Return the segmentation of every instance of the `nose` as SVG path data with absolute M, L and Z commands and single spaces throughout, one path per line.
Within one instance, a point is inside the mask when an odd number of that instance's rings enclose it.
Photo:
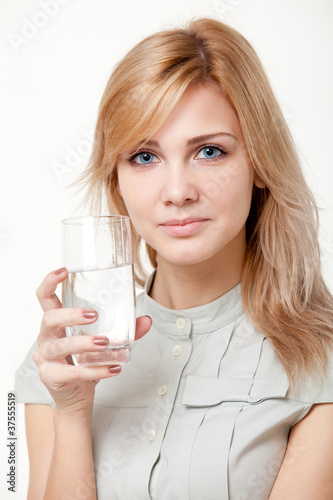
M 199 196 L 199 187 L 194 174 L 187 166 L 181 166 L 175 163 L 170 168 L 166 168 L 161 191 L 161 200 L 165 205 L 172 204 L 177 206 L 181 206 L 186 203 L 186 204 L 198 200 Z

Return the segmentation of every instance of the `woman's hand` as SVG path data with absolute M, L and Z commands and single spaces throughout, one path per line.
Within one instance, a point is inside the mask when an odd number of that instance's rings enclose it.
M 61 302 L 55 293 L 58 284 L 64 281 L 67 276 L 67 270 L 63 268 L 59 270 L 49 273 L 38 288 L 36 294 L 44 312 L 39 335 L 37 341 L 40 348 L 33 354 L 33 359 L 39 370 L 39 376 L 54 400 L 58 410 L 77 414 L 91 409 L 94 397 L 95 387 L 100 379 L 109 378 L 120 373 L 121 369 L 120 365 L 100 366 L 74 366 L 69 355 L 87 352 L 99 352 L 105 350 L 109 342 L 107 337 L 100 337 L 85 335 L 66 337 L 65 326 L 85 325 L 93 323 L 98 319 L 96 311 L 77 308 L 63 308 Z M 151 326 L 151 317 L 143 316 L 136 319 L 136 340 L 145 335 Z

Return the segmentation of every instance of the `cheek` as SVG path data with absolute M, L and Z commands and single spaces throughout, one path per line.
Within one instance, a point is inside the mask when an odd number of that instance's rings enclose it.
M 121 192 L 123 200 L 126 206 L 128 213 L 132 220 L 135 226 L 142 225 L 145 221 L 147 219 L 147 215 L 151 213 L 153 206 L 152 196 L 150 190 L 145 186 L 140 186 L 139 182 L 134 183 L 132 179 L 121 178 L 119 180 L 119 188 Z
M 217 197 L 216 197 L 219 211 L 220 210 L 221 214 L 225 214 L 228 220 L 238 224 L 242 224 L 245 223 L 247 217 L 250 209 L 252 197 L 253 181 L 249 172 L 245 171 L 242 171 L 237 175 L 226 177 L 225 182 L 220 184 L 220 189 Z
M 239 199 L 244 199 L 248 194 L 251 198 L 254 178 L 253 169 L 247 158 L 236 156 L 231 158 L 224 164 L 223 168 L 213 169 L 210 171 L 208 175 L 203 175 L 200 180 L 201 192 L 207 200 L 212 201 L 217 199 L 226 200 L 228 204 L 233 203 L 235 197 Z
M 129 213 L 133 210 L 133 206 L 135 206 L 135 200 L 137 200 L 140 192 L 130 178 L 118 171 L 118 190 L 121 195 Z

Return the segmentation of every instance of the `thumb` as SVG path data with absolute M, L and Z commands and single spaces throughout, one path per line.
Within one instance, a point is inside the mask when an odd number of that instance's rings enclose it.
M 139 340 L 140 339 L 150 330 L 152 323 L 152 319 L 148 316 L 141 316 L 136 319 L 136 323 L 135 340 Z

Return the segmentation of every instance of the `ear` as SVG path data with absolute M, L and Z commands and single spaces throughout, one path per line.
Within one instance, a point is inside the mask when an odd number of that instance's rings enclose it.
M 255 173 L 254 178 L 254 185 L 257 187 L 262 189 L 267 187 L 266 183 L 260 178 L 258 174 Z

